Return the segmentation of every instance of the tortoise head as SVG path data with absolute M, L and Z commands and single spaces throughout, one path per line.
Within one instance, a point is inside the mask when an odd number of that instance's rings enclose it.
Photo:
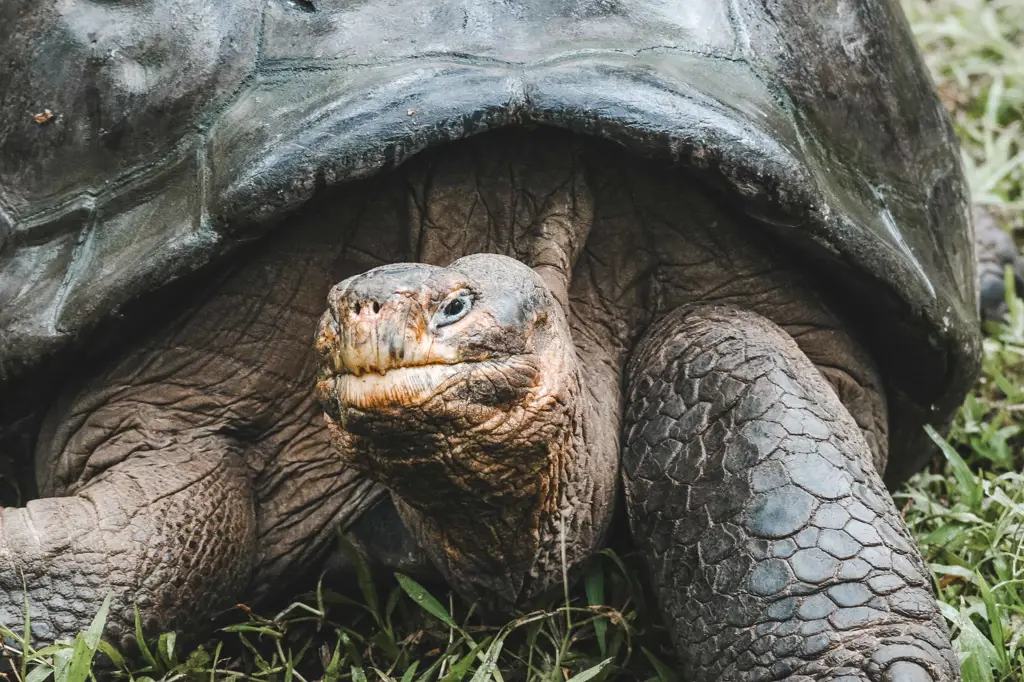
M 499 255 L 476 255 L 463 258 L 446 268 L 420 264 L 387 265 L 341 282 L 329 293 L 329 309 L 321 318 L 315 342 L 322 361 L 316 389 L 333 445 L 347 463 L 392 490 L 401 519 L 445 575 L 464 592 L 509 603 L 557 578 L 557 572 L 531 570 L 539 562 L 558 566 L 544 557 L 556 550 L 550 526 L 557 521 L 566 490 L 578 476 L 596 476 L 583 460 L 579 368 L 564 312 L 539 275 L 518 261 Z M 581 554 L 593 545 L 603 523 L 578 536 Z M 610 499 L 597 506 L 610 509 Z
M 415 263 L 385 265 L 348 279 L 335 286 L 328 295 L 328 310 L 320 319 L 315 343 L 322 360 L 317 394 L 329 416 L 354 411 L 392 414 L 414 408 L 464 414 L 472 406 L 501 406 L 520 399 L 543 379 L 542 357 L 559 335 L 551 329 L 556 304 L 538 276 L 528 267 L 510 258 L 495 255 L 477 255 L 460 259 L 447 268 Z
M 392 489 L 413 506 L 425 509 L 439 503 L 437 491 L 444 488 L 460 495 L 471 491 L 473 503 L 525 493 L 523 486 L 550 466 L 550 436 L 567 423 L 575 382 L 574 353 L 563 311 L 538 275 L 528 267 L 508 257 L 484 254 L 462 258 L 446 268 L 423 264 L 388 264 L 341 282 L 332 289 L 315 338 L 322 363 L 316 389 L 335 446 L 349 463 Z M 508 486 L 509 467 L 517 469 L 517 485 Z

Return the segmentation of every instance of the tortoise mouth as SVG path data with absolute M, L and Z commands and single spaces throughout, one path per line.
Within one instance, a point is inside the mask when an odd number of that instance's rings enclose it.
M 419 406 L 469 380 L 472 374 L 486 370 L 486 365 L 496 365 L 495 361 L 470 360 L 457 362 L 436 362 L 395 367 L 380 372 L 355 374 L 347 371 L 326 372 L 318 382 L 317 389 L 322 403 L 330 402 L 342 409 L 377 410 L 387 408 L 406 408 Z

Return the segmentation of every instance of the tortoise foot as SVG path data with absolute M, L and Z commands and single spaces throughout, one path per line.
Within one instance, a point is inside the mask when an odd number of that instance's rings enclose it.
M 975 238 L 979 284 L 979 297 L 981 317 L 986 320 L 1001 321 L 1008 311 L 1006 300 L 1005 269 L 1009 267 L 1014 280 L 1017 295 L 1024 295 L 1024 259 L 1012 237 L 1000 228 L 993 217 L 981 206 L 974 208 Z

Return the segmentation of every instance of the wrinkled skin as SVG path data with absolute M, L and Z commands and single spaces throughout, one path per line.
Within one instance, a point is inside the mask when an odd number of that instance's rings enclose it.
M 19 623 L 25 577 L 36 637 L 66 636 L 87 622 L 110 586 L 116 598 L 108 634 L 127 637 L 135 600 L 151 629 L 196 627 L 219 608 L 281 588 L 298 569 L 327 555 L 337 526 L 359 536 L 362 519 L 389 503 L 433 566 L 459 591 L 505 610 L 561 580 L 563 550 L 570 569 L 601 547 L 616 509 L 628 515 L 689 680 L 815 679 L 956 680 L 958 665 L 931 593 L 925 568 L 882 482 L 888 439 L 886 396 L 874 362 L 799 260 L 756 231 L 693 177 L 635 160 L 607 144 L 541 129 L 485 135 L 423 155 L 393 173 L 321 200 L 256 249 L 163 328 L 145 337 L 54 403 L 39 439 L 37 470 L 44 498 L 0 515 L 0 619 Z M 614 499 L 621 467 L 626 499 Z

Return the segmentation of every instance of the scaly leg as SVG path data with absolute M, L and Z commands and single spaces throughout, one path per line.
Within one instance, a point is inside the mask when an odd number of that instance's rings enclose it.
M 109 590 L 114 596 L 106 633 L 116 639 L 134 632 L 134 603 L 138 605 L 150 631 L 187 626 L 235 602 L 248 582 L 256 549 L 256 523 L 247 467 L 228 441 L 218 436 L 189 438 L 187 433 L 148 451 L 142 443 L 138 451 L 100 474 L 70 496 L 45 498 L 29 502 L 24 508 L 0 508 L 0 622 L 19 633 L 23 626 L 25 596 L 22 585 L 27 586 L 33 636 L 44 643 L 71 636 L 89 624 Z
M 933 596 L 925 566 L 874 466 L 865 438 L 828 383 L 784 331 L 758 314 L 725 307 L 702 307 L 676 311 L 652 329 L 636 351 L 629 368 L 624 459 L 628 505 L 633 533 L 647 561 L 663 612 L 690 680 L 871 680 L 875 682 L 944 682 L 959 679 L 958 665 Z

